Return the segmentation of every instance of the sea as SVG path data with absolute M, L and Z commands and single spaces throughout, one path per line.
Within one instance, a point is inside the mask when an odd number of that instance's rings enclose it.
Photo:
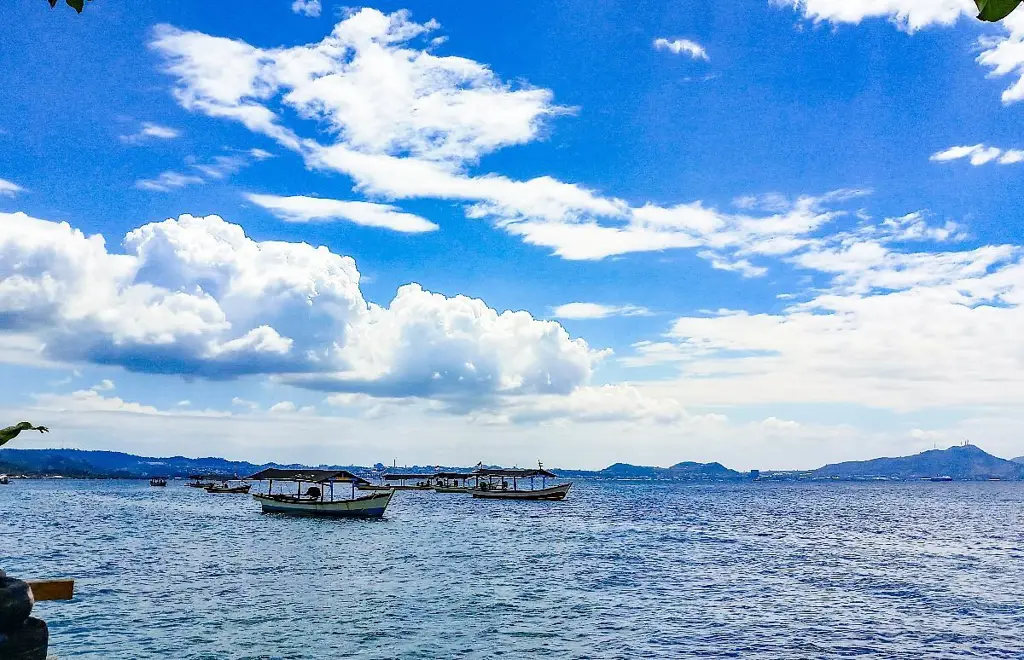
M 34 613 L 49 622 L 51 655 L 61 658 L 367 658 L 915 658 L 1023 658 L 1024 652 L 1024 483 L 739 483 L 577 482 L 564 502 L 481 501 L 464 495 L 398 491 L 382 521 L 326 520 L 262 514 L 250 495 L 211 495 L 173 480 L 165 489 L 140 481 L 19 480 L 0 488 L 0 567 L 16 578 L 75 578 L 73 601 L 37 603 Z

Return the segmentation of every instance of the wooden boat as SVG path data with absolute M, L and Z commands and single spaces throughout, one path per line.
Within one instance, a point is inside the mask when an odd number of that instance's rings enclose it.
M 242 482 L 232 486 L 229 481 L 225 481 L 220 484 L 212 484 L 206 487 L 205 489 L 207 493 L 218 494 L 248 494 L 251 488 L 251 484 Z
M 219 481 L 223 481 L 225 477 L 218 478 L 213 475 L 189 475 L 189 481 L 185 485 L 188 487 L 205 489 L 216 484 Z
M 8 475 L 4 474 L 0 474 L 0 485 L 5 485 L 9 484 L 9 479 Z
M 253 498 L 260 503 L 264 513 L 276 513 L 305 516 L 377 518 L 383 515 L 394 494 L 394 490 L 359 497 L 355 496 L 356 485 L 369 483 L 364 479 L 345 470 L 295 470 L 268 468 L 246 479 L 254 481 L 269 481 L 267 493 L 254 493 Z M 346 499 L 335 499 L 334 486 L 339 483 L 351 485 L 351 497 Z M 274 482 L 297 484 L 295 493 L 274 492 Z M 303 491 L 302 484 L 309 484 L 309 488 Z
M 557 478 L 556 474 L 544 469 L 539 461 L 537 469 L 523 469 L 479 468 L 472 473 L 476 480 L 476 485 L 470 492 L 474 498 L 499 499 L 560 501 L 566 497 L 573 483 L 569 482 L 547 487 L 546 480 L 550 478 Z M 542 479 L 541 488 L 535 488 L 535 481 L 538 476 Z M 528 487 L 519 487 L 526 486 L 525 479 L 529 479 Z M 508 478 L 513 479 L 510 484 Z
M 432 490 L 434 486 L 433 482 L 434 474 L 412 473 L 390 473 L 384 475 L 384 481 L 388 489 L 397 490 Z
M 162 477 L 154 477 L 149 482 L 150 486 L 155 487 L 166 487 L 167 483 L 167 479 Z
M 467 493 L 472 490 L 468 482 L 474 476 L 470 473 L 448 472 L 438 472 L 433 475 L 434 491 L 440 493 Z

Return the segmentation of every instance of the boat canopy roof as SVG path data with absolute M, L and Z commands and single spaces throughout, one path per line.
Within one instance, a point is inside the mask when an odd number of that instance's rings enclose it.
M 557 477 L 557 475 L 547 470 L 534 468 L 532 469 L 514 469 L 492 468 L 479 468 L 473 472 L 473 476 L 504 476 L 520 478 L 541 476 L 544 477 Z
M 434 477 L 435 475 L 431 473 L 391 473 L 389 474 L 385 474 L 384 479 L 389 481 L 419 479 L 429 479 Z
M 273 480 L 312 483 L 345 482 L 369 484 L 368 481 L 346 470 L 324 470 L 267 468 L 246 478 L 252 480 Z
M 451 479 L 464 479 L 473 477 L 474 475 L 470 473 L 464 472 L 438 472 L 433 475 L 434 478 Z

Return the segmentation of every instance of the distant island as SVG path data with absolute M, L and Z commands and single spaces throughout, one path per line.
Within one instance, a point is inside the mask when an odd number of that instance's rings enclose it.
M 565 477 L 586 479 L 700 482 L 826 480 L 831 481 L 912 480 L 948 477 L 954 480 L 1024 480 L 1024 457 L 1008 460 L 991 455 L 974 445 L 963 445 L 941 450 L 930 450 L 911 456 L 843 462 L 807 471 L 760 471 L 740 472 L 716 463 L 681 462 L 669 467 L 641 466 L 618 462 L 600 471 L 557 469 Z M 257 464 L 214 457 L 190 458 L 181 456 L 154 458 L 119 452 L 70 449 L 22 449 L 0 448 L 0 474 L 41 478 L 58 476 L 72 478 L 130 478 L 146 479 L 157 476 L 172 478 L 194 475 L 247 476 L 269 467 L 296 468 L 344 469 L 365 475 L 372 474 L 385 466 L 272 464 Z M 405 472 L 432 474 L 434 466 L 402 467 Z M 472 468 L 446 467 L 445 470 L 468 471 Z

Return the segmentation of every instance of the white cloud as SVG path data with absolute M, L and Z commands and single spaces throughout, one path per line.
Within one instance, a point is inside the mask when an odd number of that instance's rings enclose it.
M 211 410 L 167 411 L 152 406 L 124 400 L 118 397 L 106 397 L 94 389 L 74 391 L 70 394 L 34 394 L 37 409 L 58 412 L 83 413 L 130 413 L 140 415 L 168 416 L 223 417 L 231 416 L 227 412 Z
M 809 235 L 844 212 L 828 208 L 863 193 L 859 191 L 837 191 L 822 196 L 791 199 L 780 195 L 771 209 L 745 214 L 725 214 L 698 201 L 667 208 L 651 204 L 636 207 L 578 185 L 543 176 L 521 181 L 496 174 L 471 175 L 467 170 L 480 156 L 496 149 L 537 139 L 546 118 L 568 111 L 553 104 L 551 92 L 502 82 L 485 65 L 461 58 L 434 56 L 423 40 L 439 27 L 433 21 L 414 23 L 406 11 L 388 15 L 366 8 L 341 21 L 323 42 L 268 51 L 240 42 L 164 26 L 157 30 L 151 46 L 165 57 L 167 71 L 178 79 L 174 95 L 185 108 L 217 117 L 233 119 L 301 154 L 310 167 L 344 173 L 352 178 L 359 192 L 389 199 L 431 198 L 465 202 L 467 216 L 487 220 L 529 244 L 547 248 L 567 260 L 596 260 L 623 254 L 695 247 L 717 267 L 754 277 L 766 271 L 749 256 L 788 253 L 810 243 Z M 328 145 L 283 126 L 281 117 L 289 112 L 320 120 Z
M 676 39 L 670 40 L 666 38 L 656 38 L 653 43 L 653 47 L 657 50 L 666 50 L 675 54 L 685 54 L 693 59 L 709 60 L 706 50 L 699 44 L 693 41 L 686 39 Z
M 178 401 L 176 405 L 180 407 L 187 407 L 191 405 L 191 401 L 186 399 L 187 400 L 182 400 Z
M 272 405 L 269 410 L 270 413 L 281 414 L 294 413 L 297 409 L 296 405 L 290 401 L 282 401 Z
M 98 392 L 109 391 L 115 389 L 114 383 L 109 379 L 103 379 L 97 384 L 92 386 L 91 390 Z
M 669 395 L 694 405 L 772 403 L 848 403 L 908 411 L 936 406 L 1013 405 L 1024 403 L 1024 355 L 1017 339 L 1024 320 L 1024 263 L 1016 246 L 990 246 L 958 252 L 898 253 L 878 243 L 862 242 L 833 250 L 804 252 L 799 258 L 802 266 L 832 276 L 832 286 L 775 314 L 723 311 L 705 316 L 680 317 L 662 340 L 637 343 L 634 354 L 621 360 L 627 367 L 669 362 L 678 366 L 681 378 L 652 387 L 652 395 Z
M 565 393 L 586 382 L 606 352 L 592 350 L 582 339 L 572 339 L 558 323 L 536 320 L 525 312 L 497 312 L 480 300 L 429 293 L 415 284 L 401 287 L 388 308 L 364 301 L 354 260 L 308 244 L 250 240 L 239 227 L 214 216 L 202 218 L 187 216 L 135 228 L 124 239 L 125 254 L 110 253 L 101 236 L 87 237 L 68 225 L 31 218 L 23 214 L 0 214 L 0 328 L 37 337 L 50 359 L 117 365 L 136 371 L 226 379 L 245 374 L 279 374 L 280 380 L 319 390 L 370 393 L 380 396 L 430 396 L 470 399 L 493 395 Z
M 438 229 L 437 225 L 419 216 L 403 212 L 397 206 L 359 201 L 347 201 L 301 196 L 284 197 L 272 195 L 250 193 L 245 195 L 248 200 L 270 211 L 276 216 L 288 222 L 307 222 L 345 220 L 363 226 L 384 228 L 406 233 L 418 233 L 434 231 Z
M 253 401 L 248 400 L 238 397 L 233 397 L 231 402 L 233 406 L 239 407 L 246 408 L 250 410 L 256 410 L 260 407 L 258 403 Z
M 561 305 L 553 309 L 553 316 L 557 318 L 582 320 L 591 319 L 601 319 L 613 316 L 647 316 L 652 313 L 644 307 L 630 305 L 616 306 L 583 302 L 573 302 Z
M 140 179 L 135 182 L 135 187 L 142 190 L 161 192 L 168 192 L 190 185 L 205 183 L 204 179 L 198 176 L 182 174 L 174 171 L 166 171 L 153 179 Z
M 291 5 L 291 9 L 294 13 L 306 16 L 307 17 L 319 17 L 322 9 L 320 0 L 294 0 Z
M 920 29 L 932 26 L 950 26 L 963 17 L 973 20 L 978 8 L 972 0 L 769 0 L 770 4 L 792 7 L 814 22 L 847 23 L 857 24 L 866 19 L 888 18 L 900 29 L 912 33 Z M 991 76 L 1017 75 L 1017 80 L 1001 94 L 1003 102 L 1009 104 L 1024 99 L 1024 12 L 1016 10 L 999 24 L 1006 34 L 999 36 L 984 36 L 978 39 L 978 46 L 981 51 L 977 58 L 977 63 L 992 69 Z
M 155 140 L 167 140 L 174 139 L 180 136 L 180 132 L 175 129 L 151 122 L 143 122 L 140 129 L 133 134 L 119 136 L 122 141 L 129 144 L 138 145 Z
M 930 159 L 937 162 L 946 162 L 968 158 L 971 165 L 980 166 L 992 162 L 997 162 L 1003 165 L 1015 164 L 1024 161 L 1024 150 L 1014 149 L 1004 150 L 1000 148 L 987 146 L 982 143 L 970 146 L 955 146 L 933 154 Z
M 206 161 L 201 161 L 191 157 L 186 159 L 186 164 L 199 174 L 184 174 L 174 171 L 166 171 L 153 179 L 141 179 L 136 181 L 135 187 L 139 189 L 158 192 L 168 192 L 191 185 L 200 185 L 212 181 L 219 181 L 235 174 L 251 164 L 253 160 L 261 161 L 273 156 L 263 149 L 251 149 L 244 152 L 237 152 L 231 155 L 223 154 L 217 155 Z
M 18 185 L 10 181 L 0 178 L 0 197 L 13 197 L 17 194 L 25 191 L 25 189 Z

